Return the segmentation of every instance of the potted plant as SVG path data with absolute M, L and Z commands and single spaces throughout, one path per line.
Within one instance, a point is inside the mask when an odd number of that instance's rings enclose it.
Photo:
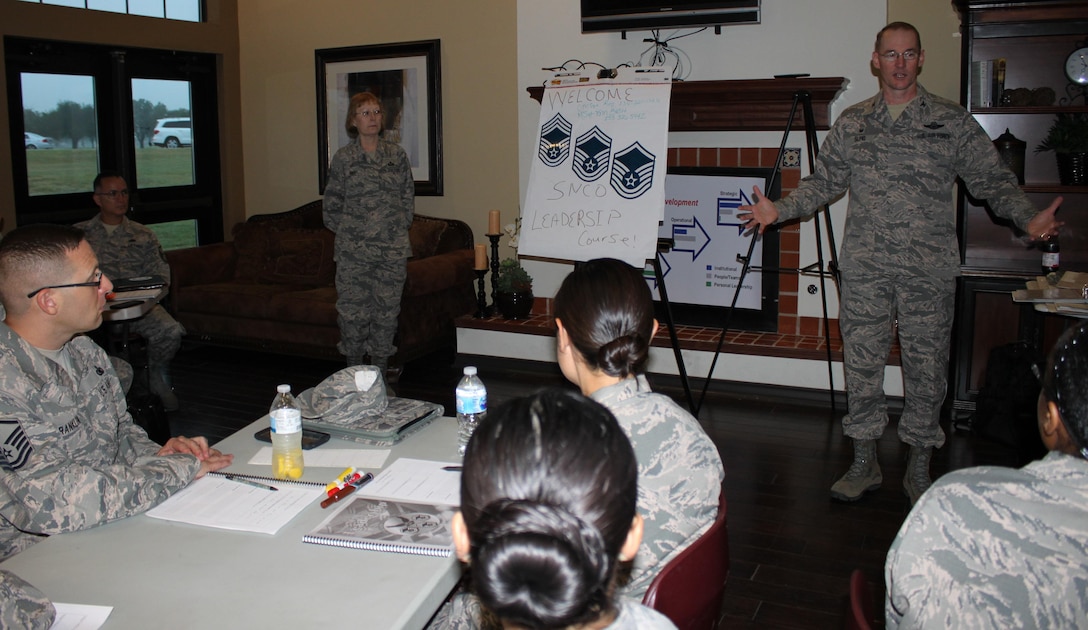
M 532 309 L 534 298 L 532 291 L 532 278 L 521 265 L 519 260 L 515 258 L 507 258 L 500 262 L 498 273 L 495 279 L 496 300 L 500 313 L 507 319 L 524 319 L 528 317 Z
M 1088 113 L 1058 113 L 1044 140 L 1035 148 L 1035 152 L 1054 151 L 1057 159 L 1060 184 L 1065 185 L 1088 185 Z

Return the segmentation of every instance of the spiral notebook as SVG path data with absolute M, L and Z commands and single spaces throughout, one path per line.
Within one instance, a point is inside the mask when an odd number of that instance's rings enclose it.
M 197 480 L 146 513 L 148 517 L 215 528 L 270 534 L 274 534 L 318 498 L 325 496 L 324 484 L 315 482 L 278 480 L 269 477 L 212 472 Z
M 367 497 L 355 497 L 303 538 L 303 542 L 347 548 L 421 555 L 436 557 L 448 557 L 452 552 L 452 538 L 450 523 L 456 507 L 414 503 Z
M 459 505 L 460 473 L 456 463 L 400 458 L 380 473 L 356 495 L 303 538 L 303 542 L 347 548 L 446 557 L 452 554 L 451 520 Z

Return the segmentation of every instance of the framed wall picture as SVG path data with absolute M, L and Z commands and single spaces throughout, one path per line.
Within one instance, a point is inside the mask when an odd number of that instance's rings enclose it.
M 355 140 L 350 138 L 345 127 L 348 104 L 354 94 L 366 91 L 373 92 L 381 101 L 384 118 L 383 138 L 401 145 L 406 151 L 412 166 L 416 195 L 443 195 L 441 111 L 440 39 L 423 41 L 315 50 L 319 163 L 319 192 L 323 195 L 330 161 L 339 148 Z

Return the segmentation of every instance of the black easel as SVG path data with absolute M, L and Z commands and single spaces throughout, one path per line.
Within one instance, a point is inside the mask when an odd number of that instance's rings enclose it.
M 664 317 L 676 360 L 679 374 L 684 390 L 689 409 L 693 415 L 697 415 L 691 388 L 675 326 L 670 304 L 665 286 L 664 277 L 660 262 L 660 254 L 671 250 L 675 241 L 671 238 L 659 238 L 655 255 L 651 261 L 655 275 L 659 297 L 664 309 Z
M 823 316 L 824 340 L 826 349 L 830 399 L 832 410 L 836 408 L 833 372 L 833 363 L 830 338 L 829 319 L 826 295 L 826 276 L 831 275 L 839 292 L 840 280 L 834 233 L 827 204 L 816 210 L 817 215 L 822 212 L 828 235 L 831 261 L 826 270 L 823 254 L 823 240 L 819 217 L 813 221 L 817 252 L 817 262 L 805 267 L 795 269 L 779 268 L 767 268 L 750 265 L 758 233 L 753 231 L 747 254 L 743 256 L 738 254 L 737 259 L 742 265 L 734 296 L 728 309 L 715 352 L 699 400 L 698 407 L 692 407 L 693 415 L 698 416 L 727 333 L 747 273 L 751 268 L 762 272 L 783 273 L 815 273 L 819 274 Z M 803 106 L 806 143 L 810 173 L 814 171 L 818 148 L 810 93 L 802 89 L 794 93 L 793 102 L 767 189 L 771 189 L 780 174 L 784 152 L 799 104 Z

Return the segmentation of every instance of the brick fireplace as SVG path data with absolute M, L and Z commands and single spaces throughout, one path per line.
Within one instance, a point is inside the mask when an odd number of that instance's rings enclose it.
M 842 77 L 701 81 L 678 82 L 673 85 L 669 119 L 669 131 L 713 132 L 732 131 L 784 131 L 797 94 L 808 93 L 812 106 L 812 123 L 815 129 L 826 130 L 830 127 L 830 104 L 845 85 Z M 727 353 L 820 360 L 828 357 L 822 317 L 798 316 L 799 275 L 782 271 L 779 278 L 779 312 L 776 332 L 729 330 L 721 349 Z M 778 152 L 777 147 L 750 148 L 746 147 L 691 148 L 669 148 L 668 162 L 669 166 L 773 168 Z M 458 328 L 498 331 L 534 335 L 554 335 L 555 330 L 550 299 L 538 297 L 531 318 L 513 322 L 497 317 L 477 319 L 468 316 L 458 319 Z M 814 261 L 800 261 L 801 231 L 813 229 L 808 221 L 781 227 L 779 268 L 794 269 Z M 713 351 L 717 348 L 721 329 L 678 325 L 677 336 L 681 347 L 688 350 Z M 796 188 L 800 180 L 800 149 L 787 149 L 781 176 L 781 188 L 783 195 Z M 831 354 L 835 360 L 841 360 L 842 345 L 836 320 L 831 320 L 829 333 Z M 804 108 L 798 108 L 793 133 L 803 133 L 806 122 Z M 662 331 L 652 342 L 655 347 L 671 347 L 669 336 Z M 532 86 L 526 89 L 530 96 L 539 102 L 543 93 L 543 86 Z M 889 363 L 898 364 L 898 352 L 894 348 Z M 834 283 L 828 278 L 827 290 L 834 290 Z

